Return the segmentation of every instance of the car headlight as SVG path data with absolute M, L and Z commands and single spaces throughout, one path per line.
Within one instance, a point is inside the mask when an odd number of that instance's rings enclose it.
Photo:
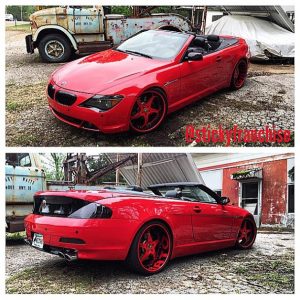
M 112 108 L 118 104 L 124 97 L 121 95 L 95 95 L 87 100 L 81 104 L 79 105 L 82 107 L 93 108 L 102 111 L 106 111 Z

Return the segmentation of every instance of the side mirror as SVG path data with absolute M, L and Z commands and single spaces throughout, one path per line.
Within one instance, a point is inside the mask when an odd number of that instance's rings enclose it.
M 203 56 L 202 53 L 196 52 L 190 52 L 189 54 L 188 52 L 187 59 L 189 61 L 198 61 L 203 60 Z
M 220 204 L 225 205 L 229 203 L 230 201 L 231 200 L 227 197 L 221 197 L 221 199 Z

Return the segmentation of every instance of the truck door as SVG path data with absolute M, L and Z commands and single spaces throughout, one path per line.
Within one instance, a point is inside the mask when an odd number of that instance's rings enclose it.
M 69 29 L 73 31 L 76 34 L 96 34 L 103 33 L 103 11 L 101 8 L 97 7 L 75 6 L 70 6 L 68 10 L 69 25 Z

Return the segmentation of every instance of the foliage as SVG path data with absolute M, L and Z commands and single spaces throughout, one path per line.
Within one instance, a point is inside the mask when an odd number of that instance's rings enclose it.
M 92 172 L 99 170 L 105 167 L 110 164 L 110 162 L 105 154 L 100 154 L 97 156 L 88 156 L 87 159 L 87 166 L 89 171 Z M 92 184 L 100 184 L 104 182 L 115 182 L 116 178 L 116 172 L 114 171 L 111 172 L 101 177 Z M 120 182 L 125 182 L 121 175 L 120 177 Z
M 6 6 L 6 13 L 8 14 L 12 14 L 14 17 L 14 19 L 25 21 L 29 21 L 29 16 L 36 10 L 35 6 L 23 6 L 19 5 L 17 6 L 11 5 L 13 6 Z
M 46 177 L 47 180 L 63 180 L 64 175 L 63 170 L 63 162 L 66 158 L 66 154 L 60 153 L 52 153 L 48 154 L 41 154 L 42 157 L 44 157 L 44 161 Z

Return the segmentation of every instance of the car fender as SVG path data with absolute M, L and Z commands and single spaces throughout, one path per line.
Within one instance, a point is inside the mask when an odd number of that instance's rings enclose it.
M 45 30 L 52 29 L 54 29 L 61 32 L 62 33 L 67 37 L 75 50 L 78 50 L 77 44 L 75 39 L 71 33 L 64 28 L 60 26 L 56 25 L 48 25 L 46 26 L 42 26 L 39 28 L 37 30 L 34 34 L 33 36 L 33 40 L 36 42 L 38 40 L 39 34 Z

